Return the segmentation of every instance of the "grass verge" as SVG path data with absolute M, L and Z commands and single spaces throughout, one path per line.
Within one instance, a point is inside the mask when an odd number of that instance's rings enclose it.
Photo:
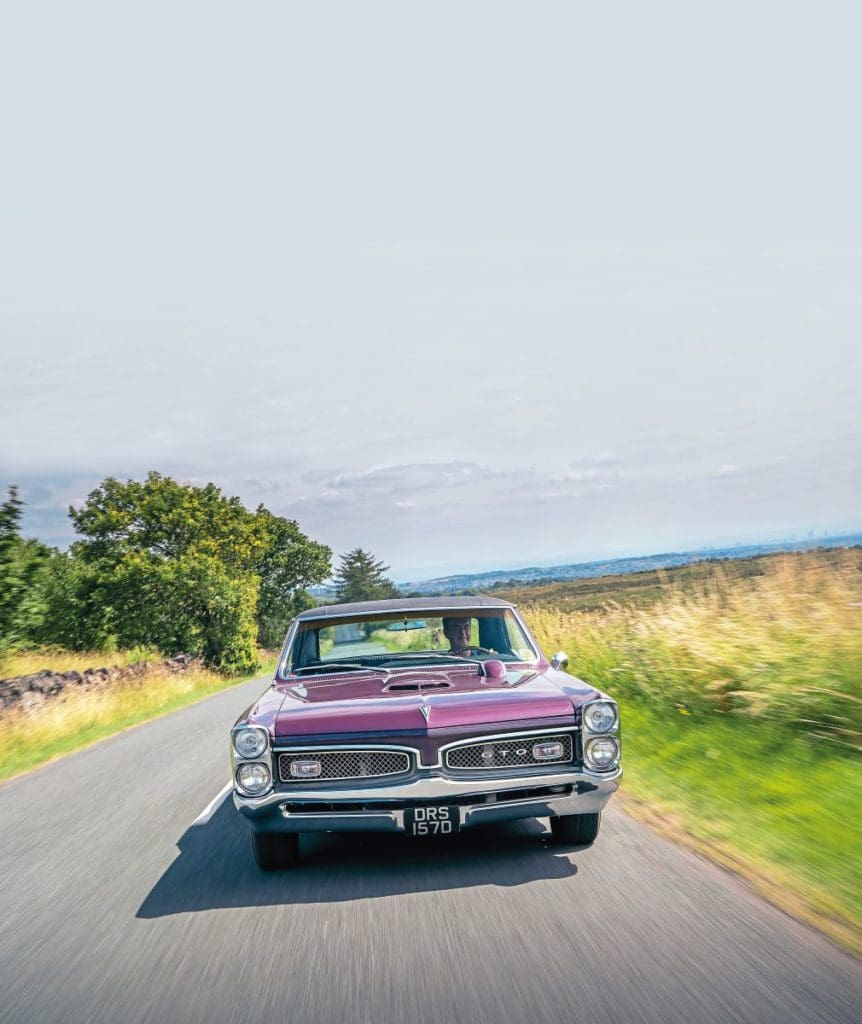
M 165 657 L 154 648 L 142 647 L 109 651 L 103 650 L 73 651 L 63 648 L 42 647 L 26 650 L 14 650 L 5 654 L 0 662 L 1 678 L 5 679 L 34 674 L 44 670 L 53 672 L 84 671 L 91 668 L 112 667 L 124 667 L 140 661 L 160 661 Z
M 622 702 L 625 774 L 622 793 L 627 809 L 662 832 L 681 839 L 743 877 L 778 907 L 816 926 L 847 948 L 862 956 L 862 776 L 858 755 L 837 749 L 812 746 L 790 730 L 747 721 L 666 714 L 632 702 Z
M 629 594 L 622 579 L 615 581 L 613 600 L 598 610 L 566 610 L 539 600 L 523 610 L 545 649 L 568 651 L 572 672 L 620 701 L 623 711 L 624 755 L 624 798 L 631 812 L 744 876 L 775 904 L 816 926 L 859 954 L 862 948 L 862 550 L 782 556 L 761 561 L 755 574 L 735 564 L 709 567 L 700 578 L 653 579 L 654 599 L 645 604 L 640 584 Z
M 154 671 L 135 681 L 120 681 L 103 689 L 78 693 L 72 692 L 48 703 L 33 713 L 15 709 L 0 717 L 0 780 L 16 775 L 84 747 L 115 733 L 186 706 L 206 697 L 274 669 L 275 656 L 256 673 L 243 679 L 231 678 L 203 669 L 174 674 Z
M 614 603 L 599 612 L 563 612 L 537 607 L 523 609 L 545 650 L 566 649 L 573 673 L 620 699 L 629 699 L 665 712 L 679 709 L 794 728 L 816 745 L 835 745 L 862 754 L 862 551 L 853 550 L 827 563 L 813 555 L 789 556 L 771 561 L 769 571 L 755 578 L 738 578 L 718 569 L 701 591 L 683 592 L 672 586 L 652 607 L 645 609 Z

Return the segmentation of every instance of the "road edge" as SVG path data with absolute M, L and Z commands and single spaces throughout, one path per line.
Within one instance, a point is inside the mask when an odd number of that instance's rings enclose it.
M 785 891 L 766 866 L 748 859 L 739 851 L 697 835 L 689 830 L 664 807 L 632 794 L 621 788 L 617 795 L 618 804 L 627 815 L 645 825 L 658 834 L 699 854 L 741 880 L 759 896 L 792 919 L 810 927 L 828 939 L 843 952 L 862 962 L 862 929 L 853 926 L 808 903 L 798 893 Z
M 182 713 L 188 709 L 220 696 L 240 686 L 257 681 L 266 684 L 270 678 L 270 672 L 259 676 L 255 675 L 235 681 L 216 691 L 202 695 L 182 705 L 159 712 L 132 724 L 121 727 L 105 735 L 83 743 L 79 746 L 51 757 L 32 766 L 0 779 L 0 789 L 60 761 L 83 752 L 126 733 L 148 725 L 157 720 L 176 714 Z

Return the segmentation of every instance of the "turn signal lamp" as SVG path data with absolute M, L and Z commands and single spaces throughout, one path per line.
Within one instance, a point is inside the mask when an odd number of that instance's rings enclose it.
M 553 741 L 533 744 L 532 753 L 534 759 L 539 761 L 558 760 L 562 758 L 564 750 L 562 742 Z

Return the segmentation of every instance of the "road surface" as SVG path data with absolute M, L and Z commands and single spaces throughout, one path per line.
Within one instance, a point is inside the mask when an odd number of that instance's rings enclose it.
M 260 681 L 237 687 L 0 786 L 0 1022 L 13 1024 L 132 1022 L 232 1022 L 470 1024 L 700 1022 L 859 1022 L 862 1018 L 862 967 L 822 938 L 763 902 L 733 877 L 612 809 L 606 812 L 597 844 L 581 852 L 549 846 L 545 822 L 529 821 L 430 841 L 394 836 L 322 836 L 304 842 L 305 866 L 285 874 L 263 875 L 254 867 L 245 824 L 228 799 L 217 799 L 228 777 L 227 735 L 235 716 L 265 685 Z

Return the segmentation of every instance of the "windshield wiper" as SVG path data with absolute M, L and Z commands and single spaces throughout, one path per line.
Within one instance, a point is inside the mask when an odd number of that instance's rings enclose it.
M 407 658 L 442 659 L 455 661 L 462 664 L 479 664 L 478 660 L 471 658 L 466 658 L 442 652 L 427 651 L 429 652 L 405 652 L 397 653 L 393 652 L 391 657 L 387 661 L 395 661 Z
M 355 669 L 376 672 L 386 675 L 390 674 L 388 670 L 381 667 L 341 661 L 328 661 L 317 664 L 307 665 L 291 670 L 291 675 L 297 675 L 306 672 L 325 672 L 330 670 L 351 669 Z

